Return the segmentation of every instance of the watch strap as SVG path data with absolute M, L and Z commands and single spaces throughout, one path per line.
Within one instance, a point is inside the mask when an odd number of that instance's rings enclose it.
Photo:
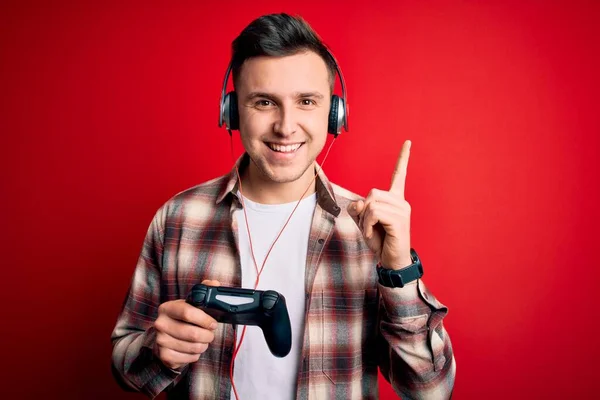
M 411 248 L 410 250 L 412 262 L 412 264 L 404 268 L 397 270 L 388 269 L 378 264 L 376 268 L 380 284 L 384 286 L 393 288 L 398 287 L 402 288 L 407 284 L 420 278 L 423 276 L 423 268 L 419 257 L 415 250 Z

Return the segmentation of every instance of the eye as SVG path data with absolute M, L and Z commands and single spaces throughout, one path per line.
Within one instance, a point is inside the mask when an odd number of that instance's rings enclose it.
M 301 101 L 301 105 L 306 106 L 311 106 L 316 105 L 316 102 L 312 99 L 302 99 Z
M 261 99 L 263 100 L 258 100 L 254 105 L 260 108 L 266 108 L 270 107 L 274 105 L 274 103 L 269 100 Z

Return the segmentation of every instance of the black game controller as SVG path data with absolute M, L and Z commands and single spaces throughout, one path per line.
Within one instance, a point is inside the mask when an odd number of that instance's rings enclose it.
M 284 357 L 290 352 L 292 338 L 290 321 L 284 296 L 273 290 L 264 291 L 240 288 L 208 286 L 203 284 L 195 284 L 185 300 L 190 304 L 201 309 L 219 322 L 239 325 L 255 325 L 261 328 L 268 346 L 272 354 L 277 357 Z M 251 303 L 243 304 L 231 304 L 218 299 L 217 296 L 230 296 L 251 299 Z

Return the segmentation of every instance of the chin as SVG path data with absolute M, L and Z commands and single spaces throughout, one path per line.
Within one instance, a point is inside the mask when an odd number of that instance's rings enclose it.
M 266 174 L 270 180 L 276 183 L 289 183 L 294 182 L 300 179 L 303 175 L 306 170 L 300 171 L 294 168 L 294 170 L 286 170 L 286 168 L 278 168 L 275 170 L 271 170 Z
M 294 182 L 300 179 L 305 173 L 311 164 L 305 165 L 301 167 L 293 165 L 285 166 L 273 166 L 265 162 L 259 164 L 259 168 L 264 176 L 274 183 L 289 183 Z

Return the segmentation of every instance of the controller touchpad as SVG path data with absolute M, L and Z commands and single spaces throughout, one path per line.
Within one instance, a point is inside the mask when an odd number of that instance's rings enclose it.
M 253 302 L 253 298 L 249 297 L 232 296 L 228 295 L 224 295 L 218 294 L 217 296 L 216 294 L 216 299 L 222 302 L 232 305 L 236 305 L 249 304 Z

